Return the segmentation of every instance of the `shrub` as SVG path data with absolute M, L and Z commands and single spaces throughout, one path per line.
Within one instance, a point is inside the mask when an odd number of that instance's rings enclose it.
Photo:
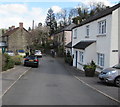
M 3 63 L 4 63 L 2 67 L 2 69 L 3 71 L 14 67 L 14 63 L 15 64 L 13 59 L 12 58 L 12 57 L 7 54 L 4 54 L 3 57 Z
M 19 65 L 22 64 L 23 57 L 19 55 L 15 55 L 17 56 L 13 56 L 12 59 L 14 60 L 15 64 L 15 65 Z
M 67 54 L 66 53 L 64 58 L 65 62 L 69 64 L 70 65 L 74 64 L 73 63 L 73 59 L 69 52 Z

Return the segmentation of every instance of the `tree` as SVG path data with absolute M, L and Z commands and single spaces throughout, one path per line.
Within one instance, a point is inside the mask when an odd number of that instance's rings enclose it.
M 46 19 L 46 25 L 50 27 L 50 35 L 52 35 L 55 31 L 57 28 L 57 23 L 55 17 L 55 16 L 52 9 L 50 8 L 48 11 Z
M 78 24 L 79 24 L 83 21 L 87 19 L 89 17 L 88 8 L 83 7 L 79 7 L 77 8 L 78 16 L 74 18 L 73 19 L 73 23 Z
M 88 15 L 92 16 L 98 13 L 103 10 L 107 10 L 106 9 L 110 7 L 108 6 L 107 6 L 102 2 L 97 2 L 99 3 L 93 2 L 88 3 L 91 5 L 89 5 L 90 9 L 90 14 Z
M 89 17 L 94 15 L 100 12 L 101 11 L 105 10 L 106 9 L 110 7 L 103 4 L 105 3 L 100 2 L 96 3 L 97 2 L 90 2 L 89 4 L 89 8 L 83 7 L 79 7 L 77 8 L 78 14 L 79 15 L 73 18 L 73 23 L 78 24 L 79 24 L 83 21 L 89 18 Z M 89 10 L 89 11 L 88 12 L 88 10 Z
M 30 28 L 29 26 L 28 31 L 31 31 L 31 27 Z

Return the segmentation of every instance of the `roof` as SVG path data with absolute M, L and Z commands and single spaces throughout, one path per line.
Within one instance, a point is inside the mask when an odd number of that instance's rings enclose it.
M 3 34 L 3 36 L 10 35 L 19 29 L 19 27 L 18 27 L 14 29 L 6 32 L 7 33 Z
M 78 49 L 82 49 L 83 50 L 96 41 L 82 41 L 73 46 L 73 48 Z
M 69 25 L 62 28 L 58 30 L 53 34 L 55 34 L 65 31 L 72 31 L 72 28 L 78 25 L 75 24 L 73 23 Z
M 120 3 L 118 3 L 118 4 L 110 8 L 107 8 L 107 9 L 100 12 L 96 14 L 95 15 L 90 17 L 84 21 L 83 21 L 78 25 L 72 28 L 74 29 L 75 28 L 83 25 L 91 22 L 98 19 L 106 16 L 113 13 L 111 12 L 113 11 L 120 7 Z
M 16 28 L 15 28 L 12 30 L 8 31 L 4 34 L 2 35 L 4 36 L 8 35 L 8 36 L 12 34 L 20 28 L 18 27 Z M 25 28 L 23 28 L 25 31 L 29 33 Z
M 72 42 L 68 43 L 65 47 L 68 48 L 72 48 Z
M 67 26 L 64 28 L 62 29 L 65 31 L 71 31 L 74 26 L 75 28 L 76 24 L 72 23 L 74 24 L 71 24 Z

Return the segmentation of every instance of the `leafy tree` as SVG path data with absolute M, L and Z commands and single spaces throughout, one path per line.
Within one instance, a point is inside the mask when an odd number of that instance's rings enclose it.
M 50 27 L 50 35 L 52 35 L 55 31 L 57 28 L 57 23 L 55 17 L 55 16 L 52 9 L 50 8 L 48 11 L 46 19 L 46 25 Z

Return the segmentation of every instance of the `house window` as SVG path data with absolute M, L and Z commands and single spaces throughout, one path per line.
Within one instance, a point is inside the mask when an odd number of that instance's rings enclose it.
M 98 66 L 99 66 L 103 67 L 104 65 L 104 61 L 105 57 L 104 54 L 98 53 Z
M 105 34 L 106 32 L 106 20 L 98 22 L 99 32 L 97 33 L 101 34 Z
M 89 35 L 89 26 L 90 25 L 86 26 L 86 34 L 88 38 Z
M 78 38 L 77 37 L 77 29 L 75 29 L 74 34 L 74 39 Z
M 79 60 L 82 64 L 83 62 L 84 57 L 83 52 L 79 51 Z

